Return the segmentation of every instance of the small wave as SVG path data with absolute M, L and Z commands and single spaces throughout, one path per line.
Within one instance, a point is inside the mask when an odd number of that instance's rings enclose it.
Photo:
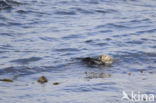
M 132 20 L 129 22 L 136 23 L 145 22 L 149 22 L 151 20 L 147 18 L 146 19 L 136 20 L 138 19 Z
M 91 10 L 86 9 L 78 7 L 73 7 L 69 9 L 71 9 L 77 11 L 75 12 L 79 12 L 83 14 L 91 14 L 95 13 Z
M 53 68 L 55 67 L 46 68 L 48 67 L 36 67 L 22 66 L 11 66 L 9 67 L 1 68 L 0 71 L 0 75 L 10 74 L 11 75 L 15 75 L 13 76 L 18 75 L 28 75 L 41 72 L 47 71 L 52 69 Z
M 24 3 L 16 2 L 18 1 L 8 0 L 3 0 L 10 4 L 15 5 L 19 5 Z
M 100 13 L 106 14 L 107 13 L 114 13 L 118 11 L 111 9 L 102 10 L 104 9 L 98 9 L 96 10 L 95 11 L 95 12 Z
M 34 72 L 32 68 L 24 66 L 20 66 L 16 67 L 13 66 L 9 67 L 8 67 L 0 69 L 0 74 L 2 75 L 3 74 L 7 74 L 5 73 L 10 74 L 14 74 L 12 75 L 16 74 L 14 75 L 25 74 L 32 74 Z
M 8 36 L 12 37 L 15 36 L 10 34 L 10 33 L 0 33 L 0 36 Z
M 111 30 L 102 30 L 98 32 L 102 33 L 105 33 L 114 32 Z
M 14 7 L 12 6 L 16 6 L 22 4 L 22 3 L 16 1 L 10 0 L 0 0 L 0 10 L 3 9 L 8 9 Z
M 107 46 L 109 44 L 105 43 L 97 43 L 94 45 L 103 46 Z
M 72 85 L 64 87 L 64 90 L 68 92 L 86 92 L 101 91 L 115 91 L 119 90 L 115 87 L 115 83 L 109 82 L 105 82 L 107 83 L 102 83 L 88 84 L 82 84 Z
M 125 28 L 123 29 L 127 28 L 126 29 L 130 27 L 128 27 L 123 25 L 111 23 L 110 23 L 103 25 L 99 25 L 95 27 L 95 29 L 106 28 L 104 27 L 113 28 Z
M 144 33 L 155 33 L 156 31 L 156 29 L 151 29 L 149 30 L 144 30 L 136 32 L 137 33 L 141 34 Z
M 17 10 L 17 12 L 21 14 L 28 13 L 28 11 L 24 10 Z
M 76 13 L 76 12 L 68 10 L 59 10 L 55 12 L 55 14 L 62 15 L 75 15 Z
M 143 44 L 143 41 L 139 41 L 133 40 L 132 41 L 128 41 L 125 43 L 132 44 Z
M 80 51 L 78 49 L 74 48 L 63 48 L 61 49 L 56 49 L 56 51 L 61 52 L 65 52 L 74 51 L 72 52 L 76 51 Z
M 11 44 L 8 44 L 4 45 L 0 45 L 0 52 L 3 53 L 10 52 L 8 51 L 13 50 L 13 46 L 9 45 Z
M 14 62 L 22 64 L 28 64 L 29 62 L 33 62 L 41 60 L 43 58 L 37 57 L 29 57 L 31 58 L 18 59 L 10 61 L 10 62 Z
M 142 62 L 144 64 L 154 63 L 156 55 L 156 53 L 152 52 L 147 52 L 139 51 L 135 50 L 137 51 L 132 50 L 134 51 L 122 52 L 120 51 L 119 53 L 118 51 L 116 55 L 113 55 L 114 58 L 115 56 L 117 60 L 118 59 L 118 57 L 121 62 L 134 64 L 140 62 Z
M 7 3 L 7 2 L 3 0 L 4 1 L 0 1 L 0 10 L 3 9 L 7 9 L 13 7 Z
M 126 26 L 119 24 L 109 23 L 105 26 L 110 27 L 124 28 L 130 28 Z
M 45 12 L 33 10 L 24 9 L 20 9 L 20 10 L 15 11 L 20 14 L 36 14 L 41 16 L 42 15 L 48 15 L 50 14 Z
M 40 37 L 41 40 L 46 41 L 51 41 L 49 42 L 53 41 L 56 41 L 58 39 L 51 37 Z
M 108 44 L 108 43 L 100 41 L 101 40 L 86 40 L 85 43 L 92 45 L 103 46 L 107 46 Z
M 99 4 L 99 1 L 97 0 L 85 0 L 82 2 L 86 3 L 91 4 Z
M 71 39 L 75 39 L 83 37 L 84 36 L 78 34 L 76 35 L 71 35 L 63 37 L 61 38 L 67 40 Z

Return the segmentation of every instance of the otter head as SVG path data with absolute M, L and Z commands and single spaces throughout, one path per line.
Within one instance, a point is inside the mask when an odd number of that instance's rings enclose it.
M 101 62 L 105 63 L 107 65 L 111 65 L 113 62 L 113 58 L 111 56 L 105 55 L 101 55 L 99 58 Z

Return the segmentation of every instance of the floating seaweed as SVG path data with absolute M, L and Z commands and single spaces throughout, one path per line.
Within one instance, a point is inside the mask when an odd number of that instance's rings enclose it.
M 44 83 L 48 82 L 48 79 L 44 76 L 42 76 L 36 81 L 43 84 Z
M 2 79 L 0 79 L 0 81 L 9 82 L 13 82 L 13 80 L 6 78 Z

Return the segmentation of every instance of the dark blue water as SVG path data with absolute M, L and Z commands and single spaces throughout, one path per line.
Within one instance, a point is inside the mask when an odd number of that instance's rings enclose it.
M 14 83 L 0 82 L 0 103 L 7 103 L 73 103 L 126 103 L 127 101 L 121 101 L 122 91 L 131 91 L 145 93 L 151 93 L 156 95 L 156 40 L 156 0 L 15 0 L 0 0 L 0 79 L 5 78 L 10 78 L 14 80 Z M 112 67 L 92 66 L 85 65 L 79 58 L 90 56 L 92 57 L 101 55 L 102 54 L 107 54 L 112 56 L 115 62 Z M 42 75 L 46 76 L 49 81 L 43 85 L 39 84 L 36 80 Z M 59 82 L 59 85 L 53 85 L 54 82 Z M 131 72 L 131 76 L 127 74 Z

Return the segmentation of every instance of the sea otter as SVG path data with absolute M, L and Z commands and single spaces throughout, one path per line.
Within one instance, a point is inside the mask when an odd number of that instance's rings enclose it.
M 113 58 L 110 56 L 103 54 L 105 55 L 102 55 L 96 58 L 87 57 L 82 59 L 82 61 L 86 62 L 87 64 L 94 65 L 94 64 L 98 65 L 102 65 L 111 66 L 113 62 Z

